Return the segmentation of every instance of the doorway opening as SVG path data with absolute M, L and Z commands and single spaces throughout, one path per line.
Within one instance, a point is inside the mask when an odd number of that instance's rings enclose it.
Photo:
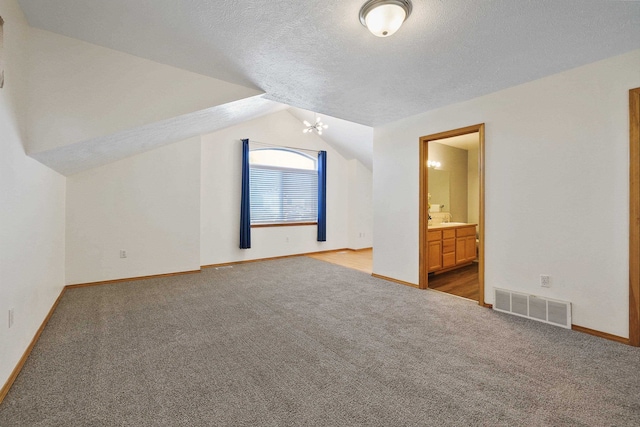
M 421 289 L 431 288 L 478 301 L 480 305 L 485 306 L 484 299 L 484 123 L 463 128 L 426 136 L 420 138 L 420 246 L 419 250 L 420 274 L 419 285 Z

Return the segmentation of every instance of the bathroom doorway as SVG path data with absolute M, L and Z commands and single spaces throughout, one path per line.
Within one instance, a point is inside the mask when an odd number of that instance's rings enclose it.
M 484 307 L 484 123 L 446 132 L 420 137 L 420 289 L 430 288 L 477 301 Z

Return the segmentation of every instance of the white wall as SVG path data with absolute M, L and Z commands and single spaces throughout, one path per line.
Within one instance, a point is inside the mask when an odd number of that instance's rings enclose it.
M 200 231 L 200 139 L 196 137 L 71 176 L 67 178 L 67 240 L 66 275 L 67 284 L 73 284 L 193 270 L 199 269 Z M 119 250 L 127 250 L 127 259 L 119 258 Z
M 65 178 L 25 155 L 24 118 L 23 109 L 25 101 L 28 26 L 15 0 L 0 0 L 0 15 L 4 20 L 4 44 L 5 86 L 0 91 L 0 320 L 0 388 L 4 385 L 64 286 L 64 216 Z M 8 309 L 13 309 L 15 322 L 12 328 L 8 328 Z
M 372 248 L 373 240 L 373 221 L 372 172 L 364 165 L 356 159 L 348 160 L 348 205 L 349 235 L 348 248 L 353 249 Z
M 421 114 L 374 129 L 374 272 L 413 283 L 418 283 L 418 183 L 418 137 L 479 123 L 486 123 L 486 250 L 485 301 L 492 303 L 494 286 L 571 301 L 575 324 L 628 338 L 628 191 L 629 142 L 628 125 L 628 90 L 640 86 L 640 49 L 632 52 L 468 101 Z M 539 286 L 539 274 L 550 274 L 552 286 L 549 290 Z
M 30 39 L 29 108 L 29 152 L 36 152 L 84 141 L 201 110 L 232 101 L 259 94 L 258 91 L 151 61 L 32 27 Z
M 302 134 L 303 125 L 286 110 L 213 133 L 202 136 L 202 189 L 201 212 L 201 264 L 205 265 L 343 248 L 348 245 L 348 201 L 348 162 L 315 134 Z M 252 248 L 244 250 L 239 249 L 239 220 L 241 177 L 241 140 L 246 138 L 271 144 L 327 151 L 327 242 L 316 242 L 316 226 L 300 226 L 252 228 Z

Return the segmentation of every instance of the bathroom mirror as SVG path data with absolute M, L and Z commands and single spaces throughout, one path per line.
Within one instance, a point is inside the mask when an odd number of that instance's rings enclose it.
M 439 210 L 442 212 L 450 212 L 450 178 L 449 171 L 430 168 L 428 170 L 428 191 L 432 198 L 428 201 L 432 206 L 436 205 L 445 206 Z M 436 209 L 432 209 L 432 212 L 436 212 Z

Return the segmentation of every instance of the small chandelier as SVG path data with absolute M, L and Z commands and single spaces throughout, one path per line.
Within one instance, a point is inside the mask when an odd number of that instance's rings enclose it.
M 371 33 L 378 37 L 388 37 L 395 33 L 409 16 L 412 10 L 412 4 L 410 0 L 367 0 L 360 10 L 359 16 L 361 24 L 369 29 Z
M 429 160 L 427 162 L 427 167 L 430 168 L 439 168 L 441 165 L 441 163 L 437 161 L 433 161 Z
M 303 133 L 310 133 L 314 131 L 319 135 L 323 135 L 322 134 L 323 129 L 327 129 L 328 125 L 322 123 L 321 118 L 317 116 L 314 124 L 309 123 L 307 120 L 303 120 L 303 124 L 307 127 L 303 129 Z

